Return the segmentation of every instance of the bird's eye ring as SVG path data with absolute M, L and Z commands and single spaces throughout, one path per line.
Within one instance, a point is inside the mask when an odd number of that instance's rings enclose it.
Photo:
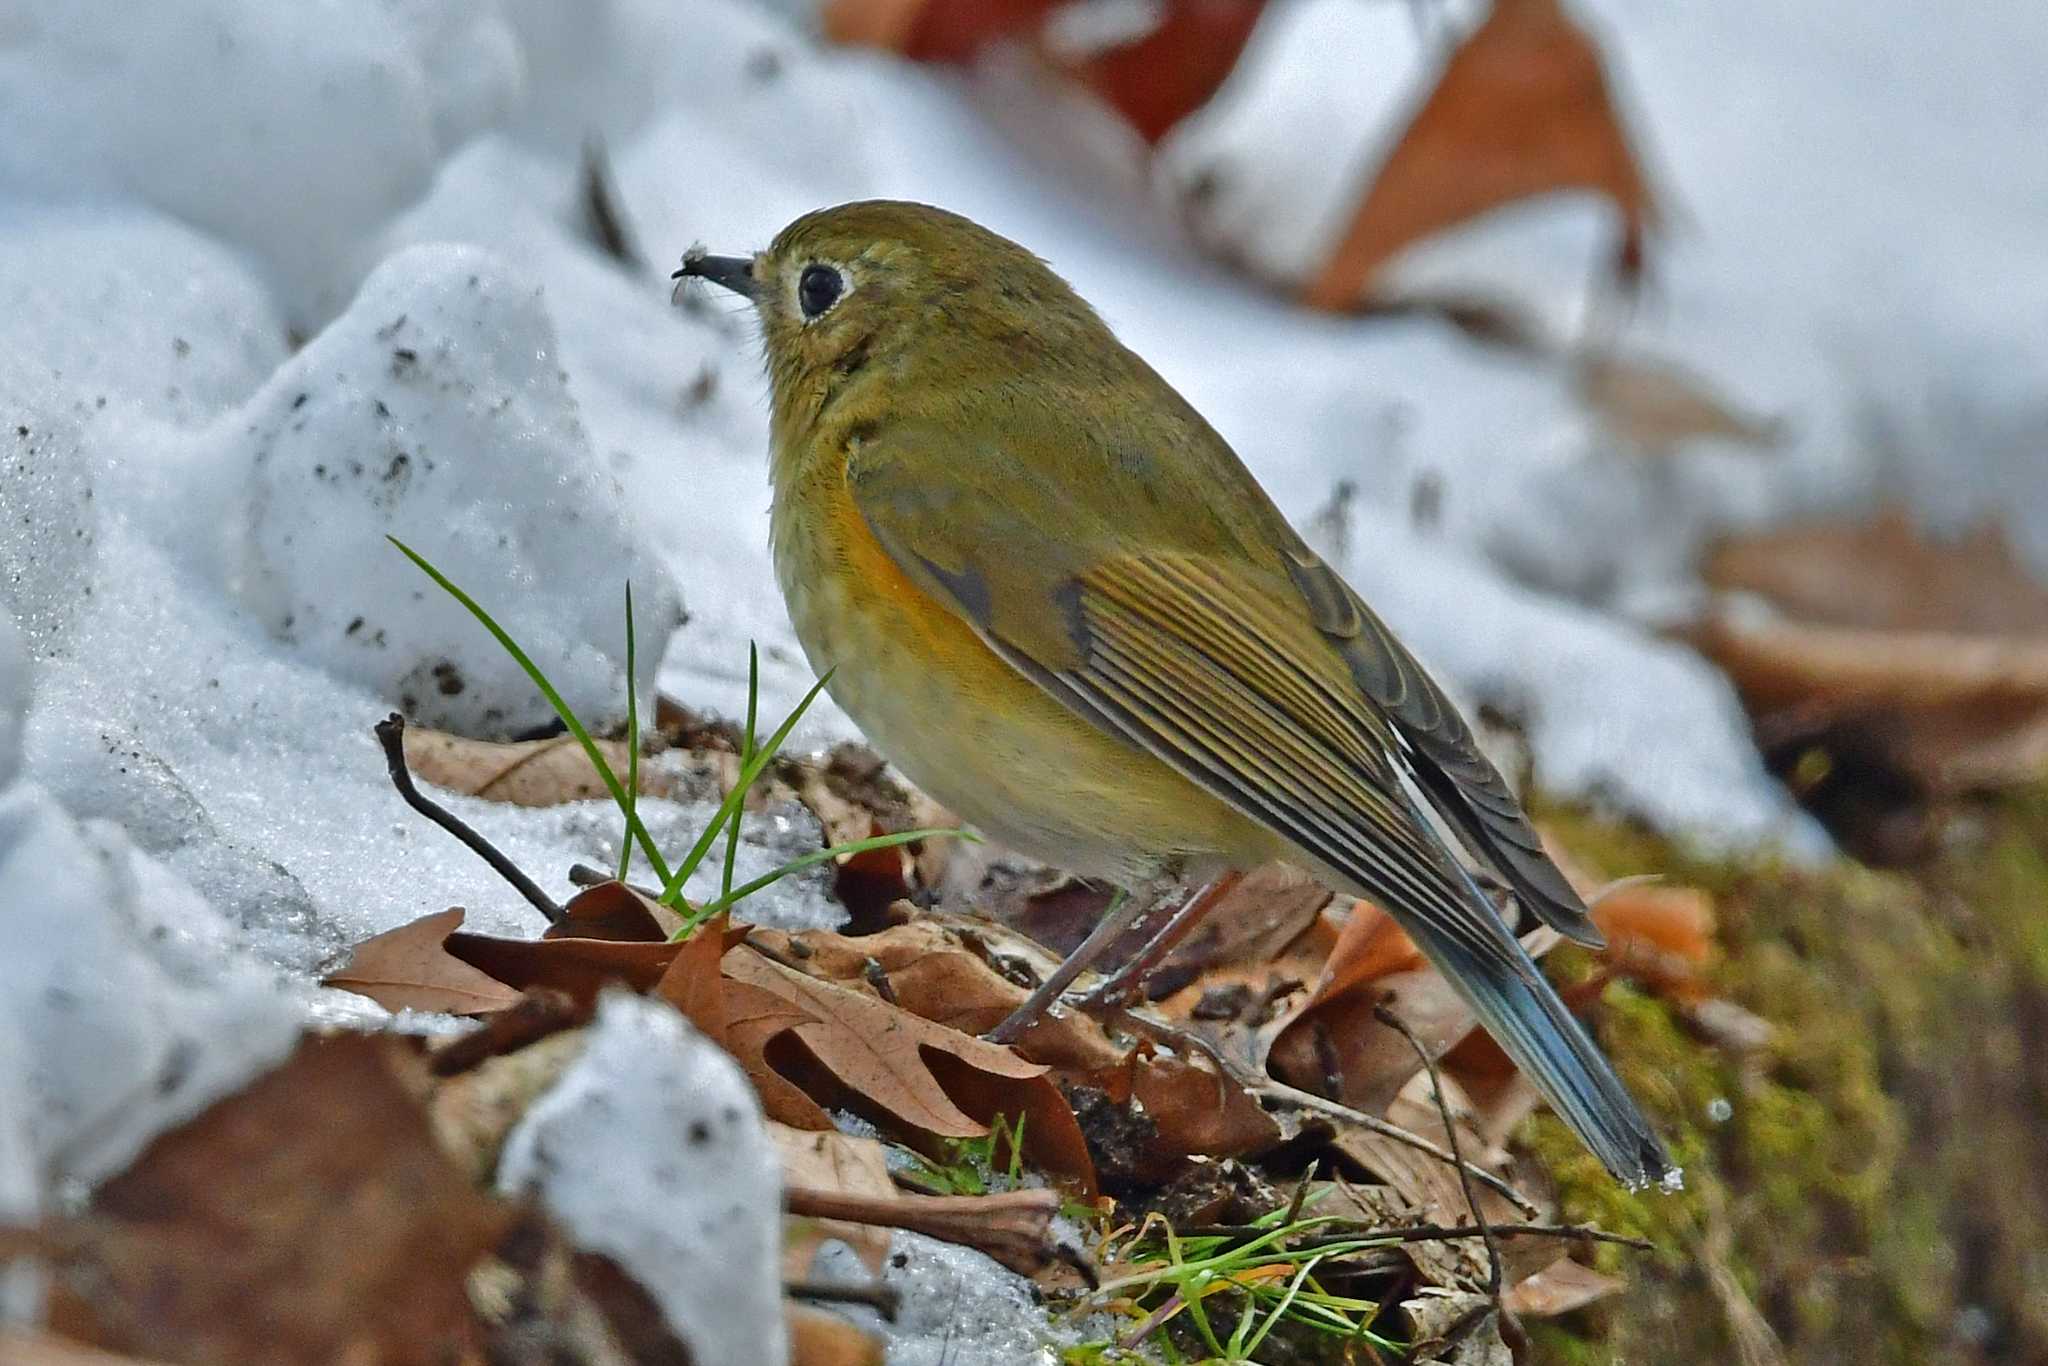
M 844 295 L 845 279 L 838 269 L 828 265 L 813 263 L 805 267 L 799 279 L 797 293 L 799 306 L 806 319 L 815 319 L 830 309 Z

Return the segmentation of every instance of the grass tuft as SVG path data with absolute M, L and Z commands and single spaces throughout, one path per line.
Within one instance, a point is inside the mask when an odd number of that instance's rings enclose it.
M 388 537 L 394 546 L 477 619 L 530 679 L 583 749 L 623 817 L 626 825 L 618 876 L 624 881 L 636 842 L 662 886 L 660 901 L 682 913 L 682 923 L 673 938 L 686 938 L 702 922 L 803 869 L 844 856 L 941 837 L 976 839 L 970 832 L 955 828 L 924 828 L 836 844 L 796 858 L 738 887 L 733 886 L 742 814 L 748 794 L 832 676 L 828 670 L 765 741 L 757 741 L 759 675 L 757 650 L 750 644 L 747 719 L 738 778 L 697 840 L 678 863 L 669 865 L 637 812 L 640 734 L 636 687 L 637 645 L 630 583 L 626 587 L 626 632 L 628 773 L 624 783 L 610 766 L 589 731 L 544 672 L 489 612 L 418 552 L 395 537 Z M 718 896 L 693 907 L 682 896 L 682 887 L 716 845 L 721 832 L 727 837 Z

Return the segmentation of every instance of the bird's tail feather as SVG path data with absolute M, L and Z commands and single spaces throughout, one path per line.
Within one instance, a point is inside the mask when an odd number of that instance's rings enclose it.
M 1518 944 L 1509 962 L 1486 961 L 1468 947 L 1416 917 L 1398 916 L 1404 928 L 1451 982 L 1485 1027 L 1556 1111 L 1616 1178 L 1634 1189 L 1656 1184 L 1675 1190 L 1682 1179 L 1650 1125 L 1609 1064 Z

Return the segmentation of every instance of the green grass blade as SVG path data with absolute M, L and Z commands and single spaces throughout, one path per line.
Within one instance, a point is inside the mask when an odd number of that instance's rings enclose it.
M 541 670 L 509 634 L 477 602 L 417 552 L 394 536 L 387 536 L 393 545 L 476 618 L 524 671 L 582 747 L 621 811 L 626 815 L 630 835 L 636 838 L 655 873 L 667 885 L 672 874 L 648 831 L 638 817 L 619 780 L 603 756 L 587 729 Z
M 1254 1317 L 1248 1310 L 1240 1324 L 1239 1335 L 1234 1335 L 1233 1347 L 1247 1358 L 1256 1352 L 1273 1329 L 1288 1315 L 1308 1278 L 1324 1257 L 1318 1255 L 1303 1263 L 1290 1281 L 1285 1294 L 1272 1309 L 1257 1332 L 1239 1347 L 1234 1336 L 1241 1336 L 1244 1326 L 1250 1324 Z
M 660 902 L 673 907 L 680 897 L 682 884 L 703 860 L 727 822 L 733 819 L 750 789 L 801 717 L 825 687 L 831 676 L 830 669 L 811 688 L 775 732 L 759 748 L 751 761 L 744 764 L 735 785 L 684 860 L 664 878 Z
M 709 915 L 718 913 L 790 875 L 837 857 L 901 845 L 924 839 L 952 836 L 973 840 L 972 834 L 958 828 L 922 828 L 844 843 L 817 850 L 790 861 L 702 906 L 698 914 Z
M 756 735 L 758 698 L 758 651 L 756 643 L 749 641 L 748 705 L 741 757 L 742 771 L 753 758 Z M 743 805 L 735 810 L 729 826 L 721 881 L 720 900 L 730 903 L 743 809 Z
M 623 883 L 628 877 L 632 847 L 632 828 L 637 820 L 637 803 L 640 751 L 639 719 L 637 705 L 637 648 L 631 584 L 628 580 L 625 587 L 626 656 L 626 681 L 628 700 L 627 738 L 629 747 L 628 774 L 625 786 L 627 799 L 625 813 L 628 831 L 623 839 L 617 879 Z

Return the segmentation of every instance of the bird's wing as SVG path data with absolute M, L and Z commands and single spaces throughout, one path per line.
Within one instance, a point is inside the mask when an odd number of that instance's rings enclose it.
M 1401 749 L 1346 654 L 1299 587 L 1284 574 L 1184 549 L 1140 550 L 1078 509 L 1053 537 L 1016 512 L 1028 492 L 989 487 L 986 469 L 933 482 L 926 463 L 894 459 L 885 444 L 862 449 L 849 463 L 849 488 L 875 539 L 912 580 L 972 624 L 998 654 L 1085 718 L 1149 751 L 1242 813 L 1272 829 L 1401 914 L 1420 918 L 1469 955 L 1519 975 L 1533 970 L 1492 907 L 1413 811 L 1395 771 Z
M 1409 747 L 1409 771 L 1437 811 L 1461 833 L 1476 853 L 1501 873 L 1522 903 L 1544 922 L 1579 943 L 1598 948 L 1605 943 L 1584 902 L 1542 846 L 1541 840 L 1496 767 L 1479 749 L 1465 721 L 1432 678 L 1364 601 L 1328 566 L 1303 547 L 1290 556 L 1289 572 L 1310 606 L 1317 627 L 1337 646 L 1359 687 L 1374 701 Z

